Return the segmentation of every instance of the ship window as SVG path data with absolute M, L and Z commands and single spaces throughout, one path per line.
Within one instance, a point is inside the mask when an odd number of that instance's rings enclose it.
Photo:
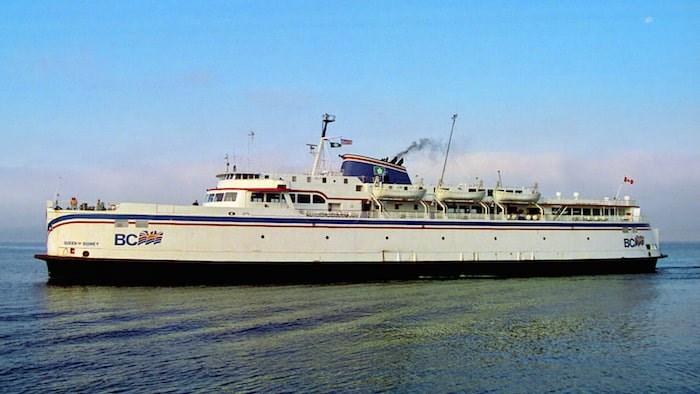
M 301 204 L 307 204 L 311 202 L 311 196 L 308 194 L 298 194 L 297 197 L 298 201 L 297 202 Z
M 348 179 L 346 178 L 343 179 L 344 184 L 348 184 Z
M 395 204 L 395 210 L 400 210 L 401 204 Z
M 325 199 L 321 196 L 317 195 L 313 195 L 313 203 L 321 203 L 319 204 L 325 203 Z
M 265 175 L 264 178 L 265 179 L 269 179 L 269 175 Z
M 280 194 L 278 193 L 267 193 L 266 196 L 266 202 L 277 203 L 281 202 L 280 201 Z
M 589 208 L 583 208 L 583 212 L 582 210 L 584 216 L 590 216 L 591 214 L 591 209 Z
M 297 176 L 292 176 L 292 181 L 295 182 L 296 182 L 297 178 Z
M 208 202 L 212 202 L 214 199 L 214 194 L 207 194 L 206 197 L 206 201 Z
M 592 214 L 595 216 L 600 216 L 601 214 L 601 209 L 599 208 L 595 208 L 592 210 Z
M 138 228 L 148 228 L 148 221 L 146 220 L 136 220 L 135 222 L 135 226 Z
M 265 193 L 254 192 L 256 193 L 251 193 L 251 202 L 263 202 L 264 194 Z
M 311 183 L 311 178 L 309 175 L 307 178 L 307 183 Z
M 323 177 L 322 179 L 322 183 L 327 183 L 327 178 Z
M 361 192 L 362 190 L 362 185 L 356 185 L 356 192 Z
M 128 221 L 126 220 L 115 220 L 114 225 L 115 223 L 115 227 L 122 228 L 128 227 Z
M 236 201 L 237 195 L 237 193 L 235 192 L 227 192 L 224 197 L 224 201 Z
M 581 215 L 581 208 L 572 208 L 572 215 L 576 216 Z
M 297 202 L 296 201 L 296 194 L 291 193 L 289 194 L 290 200 L 293 203 Z
M 216 193 L 215 197 L 215 201 L 219 202 L 222 201 L 223 201 L 224 193 Z
M 416 204 L 414 204 L 413 208 L 415 209 L 413 210 L 418 210 L 418 205 Z

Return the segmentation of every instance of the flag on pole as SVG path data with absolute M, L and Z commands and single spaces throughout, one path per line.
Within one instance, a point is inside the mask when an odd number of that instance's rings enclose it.
M 341 138 L 340 140 L 340 144 L 343 145 L 352 145 L 352 140 L 348 139 L 343 139 Z
M 625 176 L 623 182 L 625 183 L 629 183 L 630 185 L 634 184 L 634 180 Z

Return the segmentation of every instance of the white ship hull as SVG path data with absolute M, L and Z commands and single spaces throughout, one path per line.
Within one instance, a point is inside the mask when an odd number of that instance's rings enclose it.
M 196 282 L 267 282 L 313 280 L 389 279 L 406 274 L 410 277 L 477 275 L 553 275 L 582 272 L 591 273 L 653 271 L 657 257 L 661 257 L 656 232 L 646 223 L 580 222 L 576 224 L 544 221 L 391 219 L 255 215 L 251 212 L 224 208 L 123 204 L 117 210 L 78 212 L 50 210 L 47 254 L 39 257 L 48 261 L 52 279 L 58 281 L 82 278 L 87 281 L 177 282 L 197 278 Z M 211 269 L 221 272 L 205 281 Z M 181 277 L 177 267 L 184 270 Z

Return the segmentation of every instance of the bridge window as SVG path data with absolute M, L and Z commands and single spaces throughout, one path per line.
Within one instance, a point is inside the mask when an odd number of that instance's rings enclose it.
M 275 203 L 279 203 L 280 201 L 280 194 L 278 193 L 267 193 L 266 196 L 266 201 L 268 202 Z
M 226 192 L 224 196 L 224 201 L 236 201 L 237 195 L 237 193 L 235 192 Z
M 322 196 L 318 195 L 313 195 L 313 203 L 317 203 L 321 204 L 325 203 L 325 199 Z
M 311 202 L 311 196 L 308 194 L 298 194 L 297 197 L 297 202 L 301 204 L 307 204 Z
M 263 202 L 264 194 L 265 193 L 256 192 L 255 193 L 251 193 L 251 202 Z

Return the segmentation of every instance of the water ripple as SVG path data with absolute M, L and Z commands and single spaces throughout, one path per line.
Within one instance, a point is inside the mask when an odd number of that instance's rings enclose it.
M 0 284 L 0 380 L 4 392 L 96 392 L 153 391 L 175 393 L 223 391 L 246 392 L 504 392 L 649 391 L 700 392 L 700 313 L 698 260 L 687 256 L 660 268 L 658 274 L 597 277 L 408 282 L 312 286 L 163 287 L 49 287 L 30 278 Z

